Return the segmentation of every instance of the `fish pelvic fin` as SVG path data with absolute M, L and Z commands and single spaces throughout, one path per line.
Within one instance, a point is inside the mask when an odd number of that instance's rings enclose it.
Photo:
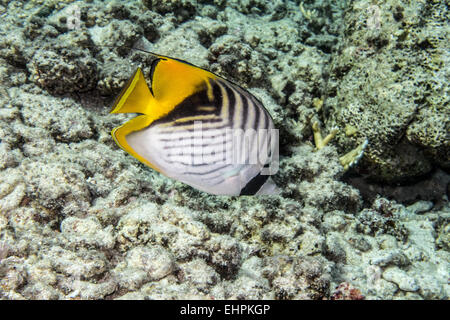
M 128 81 L 115 101 L 114 105 L 109 113 L 136 113 L 147 114 L 149 108 L 150 102 L 154 99 L 145 79 L 141 68 L 138 68 L 132 77 Z

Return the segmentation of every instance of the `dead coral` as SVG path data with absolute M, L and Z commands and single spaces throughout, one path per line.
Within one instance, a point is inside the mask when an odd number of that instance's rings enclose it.
M 346 154 L 340 157 L 339 160 L 341 164 L 344 168 L 344 170 L 348 170 L 351 167 L 355 165 L 363 157 L 364 151 L 368 144 L 368 140 L 366 140 L 354 149 L 350 151 Z M 312 127 L 316 149 L 319 150 L 326 146 L 336 135 L 340 131 L 336 128 L 333 128 L 327 136 L 323 139 L 319 125 L 317 121 L 312 124 Z
M 326 263 L 318 258 L 312 257 L 299 257 L 275 256 L 264 259 L 264 266 L 263 273 L 264 277 L 268 279 L 270 284 L 274 290 L 277 299 L 322 299 L 327 296 L 330 283 L 330 274 Z
M 358 191 L 350 186 L 336 180 L 342 174 L 344 169 L 338 160 L 338 157 L 334 148 L 328 146 L 314 152 L 311 146 L 305 145 L 295 149 L 295 154 L 290 158 L 280 160 L 280 171 L 275 178 L 278 185 L 286 185 L 282 193 L 301 200 L 307 205 L 320 208 L 325 211 L 334 210 L 344 210 L 354 212 L 361 206 L 361 199 Z
M 336 288 L 334 293 L 331 295 L 330 300 L 363 300 L 365 299 L 364 295 L 361 294 L 360 290 L 354 287 L 350 284 L 346 282 L 343 282 Z
M 447 38 L 445 34 L 448 9 L 442 2 L 437 1 L 432 3 L 401 1 L 388 1 L 371 4 L 366 1 L 352 1 L 344 24 L 346 36 L 341 39 L 338 52 L 332 59 L 328 87 L 327 107 L 329 112 L 326 122 L 328 127 L 343 127 L 350 125 L 358 130 L 354 135 L 337 134 L 335 140 L 340 152 L 346 152 L 354 148 L 363 138 L 371 141 L 357 170 L 368 173 L 371 177 L 384 182 L 399 182 L 417 178 L 431 171 L 433 162 L 447 168 L 448 164 L 450 146 L 448 142 L 449 112 L 446 80 L 449 73 L 448 62 Z
M 389 234 L 394 236 L 400 241 L 404 242 L 408 237 L 408 231 L 403 224 L 396 219 L 398 212 L 395 208 L 396 205 L 388 200 L 383 198 L 378 198 L 373 202 L 372 209 L 363 209 L 357 216 L 357 220 L 356 231 L 364 234 L 368 234 L 374 236 L 378 236 L 382 234 Z
M 61 94 L 73 92 L 81 92 L 93 89 L 97 82 L 97 64 L 88 51 L 77 48 L 71 48 L 48 46 L 37 50 L 27 65 L 28 69 L 31 73 L 30 80 L 39 86 L 57 94 Z

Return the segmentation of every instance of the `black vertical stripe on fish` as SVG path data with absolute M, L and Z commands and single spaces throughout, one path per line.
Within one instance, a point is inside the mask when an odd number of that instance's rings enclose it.
M 240 195 L 255 195 L 261 188 L 267 180 L 269 177 L 269 175 L 263 175 L 259 173 L 249 181 L 244 188 L 241 189 Z
M 256 115 L 255 109 L 253 104 L 251 100 L 245 95 L 243 95 L 243 100 L 244 98 L 247 103 L 247 105 L 248 111 L 246 121 L 243 128 L 245 132 L 246 128 L 247 129 L 253 128 L 254 118 Z
M 253 107 L 255 117 L 254 121 L 253 126 L 250 127 L 256 130 L 258 129 L 258 127 L 260 120 L 260 108 L 257 104 L 256 106 L 252 100 L 251 106 Z
M 224 83 L 224 88 L 225 88 L 228 99 L 228 120 L 230 124 L 230 127 L 232 127 L 235 110 L 236 99 L 234 91 L 231 89 L 227 83 Z
M 243 119 L 241 128 L 245 129 L 246 127 L 248 128 L 252 128 L 256 129 L 259 121 L 259 117 L 258 115 L 260 111 L 261 108 L 263 108 L 261 103 L 253 97 L 250 93 L 239 86 L 237 86 L 236 85 L 238 94 L 242 97 L 243 102 L 247 103 L 246 104 L 246 108 L 245 109 L 247 113 L 246 114 L 245 119 Z M 252 123 L 246 123 L 250 121 L 251 120 L 249 116 L 251 111 L 255 118 L 252 125 Z
M 241 99 L 242 103 L 242 116 L 241 123 L 239 128 L 245 129 L 246 124 L 249 112 L 249 107 L 247 99 L 245 96 L 245 95 L 240 94 Z
M 260 111 L 262 111 L 263 119 L 263 126 L 262 124 L 261 128 L 267 131 L 269 127 L 269 121 L 267 113 L 263 110 Z
M 238 93 L 235 87 L 227 83 L 229 89 L 232 91 L 233 95 L 232 95 L 235 102 L 234 103 L 234 108 L 233 106 L 234 111 L 233 114 L 230 119 L 230 127 L 233 128 L 240 128 L 242 115 L 244 111 L 243 108 L 243 104 L 242 97 L 239 92 Z
M 223 98 L 222 94 L 221 89 L 218 83 L 214 81 L 210 81 L 210 85 L 211 84 L 213 89 L 213 93 L 214 101 L 213 101 L 215 108 L 215 113 L 218 117 L 219 116 L 222 110 Z

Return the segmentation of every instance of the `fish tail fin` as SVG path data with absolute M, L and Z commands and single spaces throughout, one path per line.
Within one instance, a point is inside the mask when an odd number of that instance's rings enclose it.
M 149 102 L 154 98 L 147 84 L 142 71 L 139 67 L 134 74 L 129 80 L 118 97 L 115 101 L 114 105 L 109 113 L 139 113 L 146 114 L 148 110 Z

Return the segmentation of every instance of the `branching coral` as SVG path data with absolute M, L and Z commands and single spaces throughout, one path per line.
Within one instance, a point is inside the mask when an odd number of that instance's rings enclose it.
M 307 20 L 312 21 L 317 15 L 317 11 L 315 10 L 304 9 L 303 2 L 300 2 L 299 7 L 300 10 L 302 14 Z
M 344 168 L 344 170 L 348 170 L 351 167 L 356 164 L 363 155 L 364 151 L 368 144 L 368 140 L 366 138 L 363 142 L 354 149 L 339 158 L 340 163 Z M 333 128 L 327 136 L 323 139 L 321 132 L 318 122 L 317 121 L 312 124 L 312 128 L 314 136 L 315 145 L 317 150 L 321 149 L 325 146 L 335 137 L 339 130 L 337 128 Z
M 316 149 L 319 150 L 323 148 L 325 146 L 335 137 L 338 132 L 338 128 L 333 128 L 329 134 L 324 138 L 322 136 L 320 128 L 318 123 L 317 121 L 312 124 L 312 128 L 314 136 L 315 146 L 316 144 Z
M 362 157 L 364 153 L 364 151 L 368 144 L 367 138 L 364 142 L 359 145 L 354 149 L 339 158 L 340 163 L 341 163 L 345 170 L 347 170 L 358 162 Z

